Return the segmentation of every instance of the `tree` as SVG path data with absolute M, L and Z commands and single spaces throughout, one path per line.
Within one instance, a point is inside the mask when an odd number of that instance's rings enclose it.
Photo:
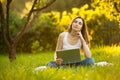
M 25 32 L 28 28 L 31 23 L 32 25 L 32 23 L 36 17 L 37 14 L 38 16 L 38 12 L 39 12 L 48 7 L 57 0 L 52 0 L 48 1 L 44 0 L 33 0 L 33 3 L 31 8 L 27 16 L 26 22 L 24 24 L 22 28 L 15 37 L 11 37 L 11 35 L 9 27 L 9 15 L 10 5 L 12 1 L 13 0 L 7 0 L 6 9 L 6 15 L 4 15 L 4 10 L 2 5 L 2 1 L 0 1 L 0 20 L 1 26 L 0 24 L 1 29 L 5 44 L 6 44 L 7 50 L 9 54 L 9 60 L 12 61 L 16 59 L 16 47 L 17 43 L 21 38 L 24 34 Z
M 93 0 L 92 6 L 95 8 L 99 9 L 100 12 L 104 13 L 107 17 L 108 18 L 111 20 L 115 20 L 119 22 L 119 26 L 120 24 L 120 1 L 118 0 Z

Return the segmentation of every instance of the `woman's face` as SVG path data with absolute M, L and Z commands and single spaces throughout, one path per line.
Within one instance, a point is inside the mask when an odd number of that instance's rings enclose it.
M 77 18 L 73 21 L 72 26 L 72 30 L 76 31 L 78 31 L 76 32 L 81 31 L 83 24 L 83 22 L 81 18 Z

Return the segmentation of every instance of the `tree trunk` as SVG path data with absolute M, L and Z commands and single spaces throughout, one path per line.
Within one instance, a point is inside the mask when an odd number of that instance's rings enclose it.
M 3 7 L 2 7 L 2 4 L 0 0 L 0 23 L 2 24 L 0 26 L 1 26 L 1 32 L 2 32 L 3 39 L 4 41 L 3 41 L 6 44 L 7 52 L 8 52 L 9 58 L 10 61 L 12 61 L 16 59 L 16 46 L 13 40 L 11 40 L 11 38 L 10 38 L 10 33 L 9 33 L 9 24 L 8 23 L 9 22 L 9 18 L 8 18 L 9 17 L 9 10 L 7 10 L 7 15 L 6 15 L 7 21 L 5 20 L 5 15 L 4 15 Z M 8 7 L 10 6 L 7 6 L 7 8 L 9 9 Z M 6 28 L 8 29 L 6 30 Z M 6 22 L 5 21 L 6 21 Z M 7 23 L 7 24 L 6 24 Z M 7 31 L 7 32 L 6 32 Z
M 11 44 L 9 48 L 8 46 L 9 59 L 11 62 L 16 59 L 16 46 L 13 44 Z
M 46 4 L 47 5 L 41 8 L 35 9 L 34 9 L 36 5 L 38 0 L 34 0 L 31 10 L 29 12 L 26 22 L 23 27 L 20 31 L 19 33 L 18 31 L 18 35 L 15 36 L 17 37 L 12 38 L 10 33 L 9 24 L 9 15 L 10 3 L 13 1 L 11 0 L 7 0 L 6 11 L 6 15 L 5 17 L 4 12 L 2 7 L 2 3 L 0 0 L 0 14 L 1 22 L 0 20 L 1 24 L 2 34 L 3 35 L 5 44 L 6 44 L 9 55 L 9 60 L 12 61 L 16 59 L 16 47 L 17 43 L 24 34 L 26 30 L 27 30 L 29 26 L 27 25 L 31 22 L 30 21 L 33 21 L 34 19 L 33 17 L 33 20 L 31 18 L 31 16 L 33 13 L 34 12 L 40 11 L 46 8 L 52 4 L 52 3 L 56 1 L 56 0 L 51 1 L 50 3 Z

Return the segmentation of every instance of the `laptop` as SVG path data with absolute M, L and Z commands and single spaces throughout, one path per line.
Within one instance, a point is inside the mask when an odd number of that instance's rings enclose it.
M 80 62 L 81 58 L 80 60 L 80 49 L 70 49 L 68 50 L 62 50 L 56 51 L 56 54 L 57 58 L 62 58 L 63 59 L 63 63 L 61 64 L 73 64 L 79 62 Z

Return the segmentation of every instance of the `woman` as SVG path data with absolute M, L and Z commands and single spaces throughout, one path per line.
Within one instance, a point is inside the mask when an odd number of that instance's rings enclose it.
M 57 44 L 56 49 L 56 51 L 59 50 L 71 49 L 78 48 L 82 49 L 82 50 L 84 53 L 85 59 L 79 62 L 74 64 L 75 66 L 88 65 L 94 64 L 94 59 L 91 58 L 91 52 L 88 45 L 89 43 L 87 28 L 87 27 L 83 18 L 79 17 L 75 17 L 77 18 L 74 18 L 67 32 L 64 32 L 60 33 Z M 63 60 L 60 58 L 56 58 L 56 54 L 55 52 L 54 59 L 56 61 L 51 61 L 47 63 L 47 66 L 53 67 L 57 67 L 62 66 L 62 64 Z

